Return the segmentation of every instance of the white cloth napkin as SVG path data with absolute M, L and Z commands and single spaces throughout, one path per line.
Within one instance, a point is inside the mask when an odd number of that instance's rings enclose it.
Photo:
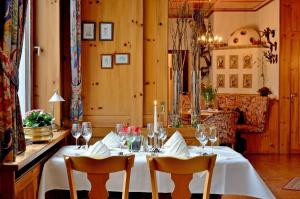
M 164 145 L 165 148 L 171 147 L 177 140 L 181 140 L 184 141 L 184 139 L 180 132 L 178 131 L 176 131 L 167 141 Z
M 121 141 L 119 136 L 115 133 L 111 131 L 110 133 L 105 136 L 102 140 L 102 141 L 107 147 L 112 148 L 116 148 L 120 147 L 120 145 Z
M 103 158 L 108 157 L 110 156 L 110 152 L 107 146 L 101 141 L 97 141 L 94 145 L 90 146 L 87 151 L 82 154 L 82 156 L 96 157 L 96 158 L 98 157 Z
M 171 146 L 167 148 L 165 152 L 164 151 L 163 156 L 171 156 L 183 158 L 186 158 L 190 156 L 187 144 L 186 143 L 184 140 L 185 139 L 175 139 Z

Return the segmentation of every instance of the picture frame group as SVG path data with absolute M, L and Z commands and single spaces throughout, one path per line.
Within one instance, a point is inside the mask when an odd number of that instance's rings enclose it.
M 114 23 L 112 22 L 99 22 L 99 40 L 102 41 L 113 41 L 114 37 Z M 95 41 L 96 39 L 96 22 L 92 22 L 84 21 L 82 23 L 82 40 L 87 41 Z
M 101 68 L 104 69 L 112 69 L 114 64 L 117 65 L 129 65 L 130 63 L 130 54 L 128 53 L 117 53 L 113 54 L 101 54 L 100 57 Z

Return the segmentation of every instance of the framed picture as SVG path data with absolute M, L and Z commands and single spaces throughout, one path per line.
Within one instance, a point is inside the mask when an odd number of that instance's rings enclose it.
M 252 74 L 243 74 L 243 88 L 252 88 Z
M 111 22 L 100 22 L 99 25 L 99 31 L 100 29 L 99 38 L 100 36 L 99 40 L 104 41 L 113 41 L 113 36 L 114 32 L 113 23 Z
M 115 64 L 118 65 L 129 65 L 130 63 L 130 54 L 128 53 L 116 53 L 115 56 Z
M 223 56 L 217 56 L 217 63 L 216 61 L 217 65 L 217 69 L 225 69 L 225 56 L 221 55 Z
M 230 55 L 229 60 L 229 68 L 232 69 L 238 69 L 238 57 L 239 59 L 238 55 Z
M 252 56 L 250 53 L 249 55 L 245 55 L 243 58 L 243 68 L 247 68 L 251 69 L 252 67 Z
M 96 23 L 94 22 L 82 22 L 82 40 L 93 40 L 91 41 L 95 40 L 96 30 Z
M 101 62 L 101 68 L 104 69 L 112 69 L 113 67 L 113 55 L 111 54 L 101 54 L 101 58 L 100 56 Z
M 231 74 L 229 77 L 229 82 L 230 88 L 238 88 L 238 74 Z
M 217 74 L 217 88 L 225 88 L 225 74 Z

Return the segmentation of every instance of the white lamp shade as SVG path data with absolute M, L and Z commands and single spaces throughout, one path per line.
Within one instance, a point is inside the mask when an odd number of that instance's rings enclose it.
M 49 102 L 61 102 L 65 101 L 58 93 L 58 91 L 55 91 L 53 95 L 49 100 Z

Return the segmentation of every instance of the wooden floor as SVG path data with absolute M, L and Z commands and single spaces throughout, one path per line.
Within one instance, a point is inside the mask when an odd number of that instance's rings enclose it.
M 258 173 L 262 178 L 273 193 L 277 199 L 300 199 L 300 191 L 283 190 L 282 188 L 288 181 L 294 177 L 300 177 L 300 154 L 296 155 L 247 155 L 247 157 Z M 223 196 L 222 199 L 245 199 L 250 197 L 227 196 Z
M 282 188 L 288 181 L 294 177 L 300 177 L 300 155 L 247 155 L 247 157 L 258 173 L 262 178 L 273 193 L 277 199 L 300 199 L 300 191 L 296 191 L 284 190 Z M 152 195 L 148 194 L 137 194 L 131 194 L 130 199 L 150 199 Z M 223 196 L 222 199 L 249 199 L 252 197 L 236 196 Z M 68 193 L 64 193 L 64 197 L 59 197 L 50 193 L 47 198 L 68 198 Z M 116 199 L 121 198 L 119 194 L 112 194 L 111 199 Z M 169 195 L 162 195 L 162 199 L 170 199 Z M 192 198 L 202 198 L 196 195 Z M 78 198 L 87 198 L 83 196 Z M 218 198 L 217 196 L 212 198 Z

